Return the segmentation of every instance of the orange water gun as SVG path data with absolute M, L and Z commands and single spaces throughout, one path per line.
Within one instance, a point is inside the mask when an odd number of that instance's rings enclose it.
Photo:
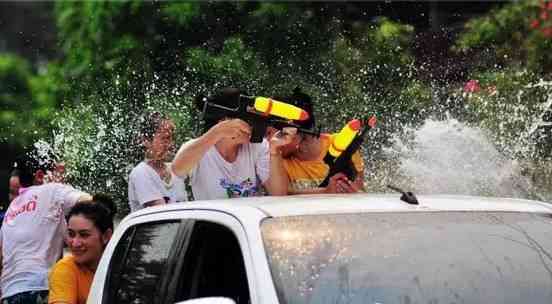
M 330 146 L 326 155 L 324 158 L 324 162 L 329 165 L 329 173 L 320 185 L 320 187 L 325 187 L 328 185 L 330 177 L 331 177 L 338 173 L 344 173 L 350 181 L 354 181 L 357 175 L 356 170 L 352 161 L 352 156 L 360 147 L 367 131 L 375 127 L 377 120 L 375 116 L 371 116 L 370 118 L 364 121 L 356 119 L 350 121 L 344 126 L 340 132 L 333 136 L 332 135 Z M 364 130 L 360 131 L 363 126 L 364 126 Z

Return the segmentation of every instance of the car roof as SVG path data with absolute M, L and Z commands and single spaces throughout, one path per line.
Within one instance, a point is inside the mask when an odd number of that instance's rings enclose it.
M 419 205 L 412 205 L 400 200 L 400 194 L 379 194 L 359 193 L 357 194 L 331 194 L 309 195 L 277 196 L 270 196 L 191 202 L 179 203 L 158 207 L 146 208 L 131 214 L 131 217 L 139 216 L 152 213 L 165 212 L 176 210 L 217 210 L 233 214 L 238 216 L 254 209 L 261 211 L 267 216 L 274 217 L 305 215 L 355 213 L 392 212 L 423 212 L 446 211 L 496 211 L 542 213 L 552 213 L 552 204 L 536 201 L 522 199 L 487 197 L 448 195 L 418 195 Z

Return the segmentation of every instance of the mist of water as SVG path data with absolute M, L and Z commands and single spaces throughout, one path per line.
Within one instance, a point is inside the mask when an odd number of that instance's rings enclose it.
M 480 129 L 469 126 L 454 119 L 439 121 L 428 119 L 421 128 L 413 131 L 413 140 L 408 142 L 396 138 L 395 145 L 386 151 L 399 161 L 399 170 L 401 175 L 405 177 L 408 189 L 418 194 L 456 194 L 543 199 L 543 195 L 537 192 L 530 179 L 522 174 L 524 168 L 517 160 L 509 158 L 499 152 L 486 134 Z

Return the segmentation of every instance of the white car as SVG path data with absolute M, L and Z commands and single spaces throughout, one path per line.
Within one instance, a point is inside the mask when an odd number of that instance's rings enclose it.
M 249 304 L 356 303 L 360 304 L 393 303 L 552 303 L 552 206 L 546 203 L 524 200 L 453 196 L 418 196 L 419 205 L 405 203 L 396 195 L 357 194 L 274 197 L 264 197 L 176 204 L 145 209 L 127 216 L 117 228 L 99 264 L 87 303 L 226 303 Z

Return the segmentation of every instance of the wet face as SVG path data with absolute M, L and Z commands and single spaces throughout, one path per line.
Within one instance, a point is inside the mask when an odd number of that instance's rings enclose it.
M 19 177 L 17 176 L 11 176 L 9 180 L 9 201 L 11 202 L 14 198 L 18 196 L 19 192 L 20 184 Z
M 153 136 L 151 140 L 147 140 L 143 143 L 146 149 L 146 157 L 153 160 L 166 160 L 174 147 L 174 138 L 173 140 L 175 125 L 169 120 L 164 120 L 160 125 L 156 132 Z
M 65 164 L 61 162 L 60 163 L 56 163 L 55 166 L 54 170 L 51 172 L 51 176 L 50 177 L 52 182 L 63 183 L 65 179 Z
M 35 185 L 40 185 L 44 184 L 44 181 L 45 173 L 42 169 L 38 169 L 34 174 L 34 178 L 33 183 Z
M 95 226 L 93 222 L 82 215 L 74 215 L 69 219 L 68 226 L 68 234 L 66 242 L 77 264 L 82 265 L 90 269 L 95 270 L 107 243 L 111 237 L 111 229 L 102 234 L 100 230 Z

